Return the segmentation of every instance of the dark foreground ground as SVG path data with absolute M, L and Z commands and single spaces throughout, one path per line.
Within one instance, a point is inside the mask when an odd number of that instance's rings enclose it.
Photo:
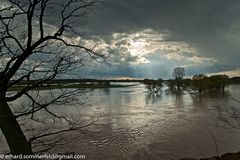
M 240 160 L 240 152 L 236 152 L 238 153 L 227 153 L 219 157 L 205 158 L 198 159 L 194 158 L 185 158 L 180 160 Z

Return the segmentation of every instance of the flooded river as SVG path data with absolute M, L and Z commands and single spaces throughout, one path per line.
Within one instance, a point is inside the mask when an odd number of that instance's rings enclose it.
M 97 89 L 87 92 L 85 96 L 81 99 L 84 103 L 68 106 L 53 106 L 50 108 L 54 113 L 68 117 L 70 121 L 76 125 L 86 125 L 94 121 L 93 124 L 77 131 L 67 132 L 51 139 L 46 139 L 48 142 L 61 136 L 61 140 L 56 141 L 55 147 L 49 150 L 52 153 L 67 153 L 84 154 L 88 160 L 166 160 L 188 157 L 209 157 L 228 152 L 233 152 L 240 151 L 240 131 L 237 126 L 240 128 L 240 119 L 238 124 L 237 117 L 231 117 L 231 113 L 236 113 L 240 108 L 240 104 L 231 98 L 240 99 L 240 85 L 231 85 L 226 88 L 226 92 L 210 94 L 201 96 L 184 92 L 180 95 L 172 94 L 163 88 L 161 94 L 150 94 L 144 85 L 137 83 L 129 87 L 105 89 Z M 49 125 L 45 131 L 42 122 L 32 121 L 27 121 L 21 118 L 20 123 L 24 125 L 26 136 L 34 132 L 27 128 L 36 128 L 44 130 L 43 132 L 47 132 L 53 128 L 58 129 L 62 129 L 66 123 L 62 120 L 56 124 L 52 118 L 47 123 L 54 125 Z M 3 136 L 1 138 L 1 152 L 7 152 L 8 149 Z M 44 118 L 46 122 L 49 116 L 39 114 L 38 116 Z

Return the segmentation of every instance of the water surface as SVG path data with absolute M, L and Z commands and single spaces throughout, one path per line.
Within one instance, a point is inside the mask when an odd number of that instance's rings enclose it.
M 238 110 L 240 104 L 233 100 L 232 97 L 239 99 L 240 91 L 240 85 L 233 85 L 226 88 L 226 92 L 222 93 L 219 92 L 201 96 L 184 92 L 180 95 L 173 94 L 163 88 L 161 94 L 150 94 L 144 85 L 137 83 L 133 86 L 121 88 L 103 89 L 98 89 L 87 92 L 83 99 L 86 103 L 77 105 L 65 106 L 54 106 L 50 108 L 54 113 L 65 116 L 78 125 L 84 125 L 89 123 L 93 120 L 96 120 L 95 124 L 78 131 L 69 132 L 60 136 L 66 142 L 59 144 L 49 151 L 56 153 L 67 153 L 86 154 L 86 159 L 113 160 L 128 160 L 167 159 L 187 157 L 208 157 L 227 152 L 235 152 L 240 150 L 240 129 L 235 129 L 226 123 L 224 121 L 227 109 L 234 108 Z M 43 125 L 37 122 L 29 121 L 22 119 L 21 122 L 30 128 L 38 126 L 44 128 Z M 60 129 L 65 127 L 65 121 L 60 123 L 55 123 L 49 127 L 48 131 L 52 129 Z M 48 119 L 48 115 L 39 115 L 44 118 L 47 123 L 52 124 L 53 120 Z M 6 152 L 7 148 L 2 144 L 2 152 Z M 225 116 L 222 120 L 220 116 Z M 231 118 L 231 122 L 235 123 Z M 26 134 L 28 135 L 27 129 Z

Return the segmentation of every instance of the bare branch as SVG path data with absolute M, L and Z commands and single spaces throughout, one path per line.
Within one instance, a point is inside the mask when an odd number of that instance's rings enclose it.
M 24 116 L 38 122 L 38 119 L 35 113 L 42 111 L 51 117 L 58 119 L 63 119 L 70 127 L 66 129 L 43 134 L 34 137 L 29 141 L 37 141 L 46 147 L 45 149 L 50 149 L 54 146 L 44 142 L 43 138 L 83 128 L 93 124 L 93 123 L 77 127 L 65 117 L 52 112 L 48 107 L 53 104 L 67 104 L 74 100 L 73 95 L 84 92 L 80 89 L 72 90 L 61 90 L 61 94 L 56 94 L 49 88 L 51 95 L 48 99 L 41 102 L 41 94 L 39 90 L 43 88 L 42 86 L 50 83 L 62 74 L 67 73 L 73 69 L 83 66 L 85 63 L 89 63 L 90 59 L 98 60 L 98 58 L 104 58 L 104 56 L 94 51 L 96 46 L 89 46 L 85 43 L 74 42 L 79 38 L 86 38 L 78 32 L 79 26 L 77 19 L 90 13 L 92 9 L 96 4 L 96 0 L 70 0 L 64 1 L 38 0 L 7 0 L 7 6 L 0 9 L 0 60 L 1 64 L 0 79 L 0 104 L 4 106 L 8 112 L 8 116 L 2 115 L 1 116 L 10 118 L 9 122 L 14 123 L 11 130 L 12 134 L 5 134 L 6 139 L 11 143 L 10 147 L 12 154 L 20 154 L 24 153 L 33 154 L 31 147 L 20 127 L 18 121 Z M 29 105 L 19 110 L 16 108 L 11 109 L 8 103 L 14 101 L 20 98 L 25 98 L 30 101 Z M 47 15 L 57 10 L 57 22 L 54 24 L 48 21 Z M 19 134 L 22 137 L 20 146 L 25 146 L 25 148 L 18 148 L 15 143 L 19 140 Z M 8 92 L 14 87 L 18 89 L 12 92 Z M 6 125 L 0 121 L 1 128 Z M 54 142 L 61 141 L 61 138 L 57 138 Z M 20 20 L 22 24 L 19 26 Z M 10 136 L 15 136 L 14 138 Z
M 41 138 L 50 136 L 55 135 L 62 133 L 73 131 L 79 130 L 93 125 L 99 120 L 99 118 L 98 116 L 96 120 L 92 121 L 89 123 L 88 124 L 76 127 L 71 127 L 67 129 L 57 131 L 45 134 L 44 134 L 30 138 L 29 141 L 31 143 L 36 140 Z

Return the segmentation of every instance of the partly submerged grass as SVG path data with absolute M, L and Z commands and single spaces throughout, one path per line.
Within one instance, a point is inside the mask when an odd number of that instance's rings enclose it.
M 42 86 L 36 88 L 33 90 L 39 90 L 56 89 L 65 89 L 70 88 L 68 89 L 74 88 L 78 89 L 76 88 L 82 89 L 80 88 L 87 89 L 96 89 L 113 88 L 119 88 L 132 86 L 134 85 L 129 85 L 113 84 L 107 84 L 91 83 L 85 83 L 73 84 L 69 83 L 71 84 L 45 84 Z M 17 91 L 22 89 L 27 85 L 14 85 L 16 86 L 12 86 L 9 90 L 10 91 Z

